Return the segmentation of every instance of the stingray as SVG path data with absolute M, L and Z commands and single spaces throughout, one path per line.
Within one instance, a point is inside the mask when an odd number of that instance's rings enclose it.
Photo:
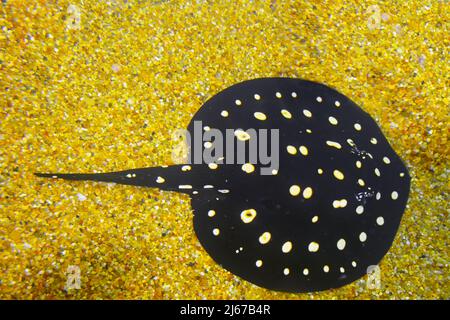
M 238 144 L 248 147 L 255 137 L 248 133 L 252 130 L 278 130 L 278 167 L 263 175 L 261 170 L 268 166 L 259 159 L 251 162 L 247 156 L 243 162 L 228 161 L 229 154 L 219 154 L 209 163 L 191 161 L 194 150 L 201 152 L 214 147 L 215 141 L 190 141 L 188 162 L 183 164 L 135 169 L 115 172 L 83 174 L 37 173 L 38 177 L 50 177 L 71 180 L 89 180 L 156 188 L 184 193 L 190 195 L 194 218 L 194 229 L 199 241 L 214 261 L 230 272 L 258 286 L 283 292 L 311 292 L 341 287 L 363 277 L 371 266 L 378 265 L 391 246 L 399 227 L 409 194 L 410 178 L 407 168 L 392 148 L 374 120 L 346 96 L 323 84 L 295 78 L 259 78 L 235 84 L 212 97 L 198 110 L 187 128 L 189 135 L 194 136 L 197 129 L 195 123 L 201 121 L 201 133 L 215 129 L 225 135 L 227 130 L 233 129 L 236 145 L 233 150 L 239 154 Z M 272 140 L 266 143 L 276 145 Z

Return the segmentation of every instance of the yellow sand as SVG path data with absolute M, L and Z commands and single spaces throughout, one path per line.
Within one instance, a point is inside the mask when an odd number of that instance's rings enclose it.
M 450 153 L 448 141 L 449 123 L 448 37 L 449 5 L 443 1 L 246 1 L 97 1 L 9 1 L 0 5 L 0 93 L 1 111 L 0 156 L 0 298 L 48 299 L 101 298 L 163 299 L 192 298 L 302 299 L 317 298 L 450 298 L 449 275 L 448 159 Z M 339 289 L 309 294 L 286 294 L 262 289 L 240 279 L 218 266 L 201 247 L 193 231 L 191 207 L 187 196 L 150 189 L 82 182 L 69 182 L 38 179 L 31 174 L 36 171 L 96 172 L 170 164 L 174 144 L 170 134 L 176 129 L 186 127 L 193 115 L 208 98 L 232 84 L 248 79 L 269 76 L 298 77 L 322 82 L 336 88 L 359 104 L 377 120 L 394 148 L 406 162 L 413 177 L 410 200 L 394 244 L 381 264 L 381 289 L 367 290 L 364 279 Z M 80 289 L 66 289 L 68 266 L 74 266 L 80 270 Z

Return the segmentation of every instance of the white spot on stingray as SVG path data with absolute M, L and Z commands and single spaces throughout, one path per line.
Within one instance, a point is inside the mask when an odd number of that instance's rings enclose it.
M 274 169 L 273 169 L 271 173 L 273 174 L 271 175 L 277 175 L 278 174 L 278 170 Z
M 311 132 L 312 134 L 312 130 L 308 129 L 306 129 L 306 132 L 310 134 Z
M 218 192 L 225 194 L 230 192 L 230 190 L 226 189 L 219 189 Z
M 306 117 L 311 118 L 312 116 L 312 114 L 309 110 L 305 109 L 304 108 L 303 113 Z
M 295 98 L 297 97 L 297 93 L 296 92 L 292 92 L 291 95 L 294 99 Z
M 300 153 L 304 156 L 307 156 L 308 154 L 308 150 L 306 146 L 300 146 L 299 149 Z
M 292 196 L 297 196 L 299 195 L 301 190 L 299 186 L 297 185 L 292 185 L 289 190 L 289 191 Z
M 376 176 L 379 176 L 377 177 L 381 176 L 380 170 L 377 168 L 375 168 L 374 171 Z
M 224 110 L 221 112 L 221 116 L 224 117 L 228 117 L 229 115 L 228 111 Z
M 386 164 L 390 164 L 390 162 L 391 162 L 389 158 L 385 156 L 384 158 L 383 156 L 383 162 Z
M 182 166 L 181 170 L 184 172 L 189 171 L 191 170 L 191 166 L 187 165 L 183 165 L 185 166 Z
M 218 168 L 218 165 L 215 163 L 209 163 L 208 166 L 210 169 L 214 170 Z
M 257 260 L 255 264 L 257 268 L 258 267 L 259 268 L 263 265 L 263 261 L 261 260 Z
M 303 275 L 307 276 L 309 274 L 309 270 L 306 268 L 304 268 L 303 271 Z
M 345 273 L 345 269 L 342 267 L 340 267 L 340 271 L 341 273 Z
M 266 115 L 264 113 L 260 112 L 255 112 L 254 115 L 255 118 L 261 121 L 263 121 L 267 119 Z
M 346 207 L 347 203 L 347 200 L 346 199 L 343 199 L 339 200 L 334 200 L 333 203 L 333 207 L 336 208 L 342 208 Z
M 367 239 L 367 234 L 365 232 L 361 232 L 359 236 L 359 240 L 362 242 L 365 242 Z
M 317 215 L 313 217 L 311 221 L 313 222 L 311 223 L 315 223 L 318 222 L 319 218 Z
M 297 150 L 294 146 L 290 145 L 288 146 L 287 147 L 287 152 L 292 155 L 293 155 L 297 154 Z
M 204 187 L 202 188 L 207 189 L 211 189 L 214 187 L 211 185 L 204 185 Z
M 282 246 L 282 251 L 283 253 L 287 253 L 291 251 L 292 249 L 292 242 L 289 241 L 285 242 Z
M 220 234 L 220 230 L 218 228 L 214 228 L 216 229 L 213 229 L 212 233 L 214 234 L 212 235 L 218 236 Z
M 316 242 L 311 242 L 308 247 L 308 250 L 311 252 L 317 252 L 319 249 L 319 244 Z
M 352 139 L 348 139 L 346 140 L 349 145 L 353 147 L 357 146 L 356 145 Z
M 340 105 L 341 105 L 339 101 L 335 101 L 335 103 L 334 103 L 336 107 L 340 107 Z
M 204 126 L 203 130 L 204 128 L 204 131 L 209 131 L 212 129 L 208 126 Z
M 331 123 L 329 124 L 336 125 L 338 124 L 338 120 L 334 117 L 330 116 L 328 119 L 328 121 Z
M 179 189 L 192 189 L 192 186 L 190 185 L 179 185 Z
M 306 199 L 308 199 L 312 197 L 313 193 L 313 189 L 310 187 L 308 187 L 304 189 L 303 193 L 303 197 Z
M 351 262 L 351 263 L 353 267 L 356 267 L 357 265 L 358 264 L 354 261 Z
M 340 144 L 338 142 L 330 141 L 326 141 L 326 144 L 329 146 L 334 147 L 338 149 L 341 149 L 342 148 Z
M 254 94 L 254 99 L 256 100 L 260 100 L 261 98 L 259 94 Z
M 363 179 L 358 179 L 358 184 L 361 186 L 365 186 L 365 183 Z
M 384 218 L 381 216 L 376 219 L 376 223 L 380 226 L 384 225 Z
M 242 221 L 245 223 L 251 223 L 255 218 L 257 214 L 256 210 L 254 209 L 249 209 L 242 211 L 240 216 Z
M 355 130 L 360 131 L 361 131 L 362 127 L 359 123 L 355 123 L 354 126 Z
M 318 96 L 316 99 L 317 102 L 321 103 L 323 101 L 322 97 Z
M 357 160 L 359 161 L 356 161 L 356 166 L 357 168 L 361 168 L 362 166 L 362 165 L 361 161 Z
M 339 239 L 341 240 L 338 240 L 337 244 L 337 248 L 340 250 L 343 250 L 344 249 L 346 245 L 346 241 L 343 239 Z
M 362 205 L 358 205 L 360 206 L 357 206 L 356 211 L 357 214 L 362 214 L 364 211 L 364 207 Z
M 284 117 L 287 119 L 291 119 L 292 118 L 292 114 L 287 110 L 286 109 L 282 109 L 281 112 L 281 113 L 283 116 Z
M 402 172 L 398 175 L 400 175 L 400 177 L 404 177 L 405 175 L 406 174 Z
M 320 173 L 320 175 L 323 174 L 323 169 L 319 168 L 317 171 L 319 175 Z
M 236 101 L 235 99 L 235 103 L 237 106 L 241 106 L 242 105 L 242 101 L 238 99 Z
M 215 210 L 209 210 L 208 212 L 208 216 L 211 217 L 215 216 L 216 213 Z
M 238 140 L 242 141 L 246 141 L 250 139 L 251 138 L 249 134 L 245 131 L 241 129 L 236 129 L 238 130 L 235 130 L 234 134 L 237 138 Z
M 337 170 L 334 170 L 333 173 L 334 177 L 339 180 L 343 180 L 344 179 L 344 175 L 341 171 Z
M 377 139 L 373 137 L 373 138 L 370 139 L 370 142 L 375 145 L 376 143 L 377 145 Z
M 376 200 L 380 200 L 381 198 L 381 194 L 382 193 L 378 192 L 376 194 Z
M 394 191 L 391 193 L 391 197 L 393 200 L 397 200 L 398 198 L 398 192 Z
M 323 270 L 326 274 L 327 273 L 331 270 L 330 269 L 328 265 L 324 265 Z
M 262 244 L 266 244 L 270 241 L 271 237 L 271 234 L 268 232 L 264 232 L 259 238 L 259 242 Z
M 250 163 L 246 163 L 244 164 L 243 164 L 241 168 L 244 172 L 248 173 L 252 173 L 255 169 L 254 165 Z
M 166 180 L 162 177 L 158 176 L 156 180 L 157 183 L 164 183 L 165 181 Z
M 276 96 L 277 98 L 281 98 L 282 96 L 283 95 L 279 92 L 276 92 Z
M 204 142 L 204 147 L 208 149 L 212 147 L 213 145 L 211 142 L 207 141 L 208 142 Z
M 289 275 L 290 271 L 289 268 L 284 268 L 283 272 L 285 276 L 286 274 L 286 276 Z

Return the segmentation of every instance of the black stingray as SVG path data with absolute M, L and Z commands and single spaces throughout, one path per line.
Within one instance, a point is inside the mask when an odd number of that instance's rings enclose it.
M 73 180 L 91 180 L 157 188 L 190 194 L 194 214 L 194 228 L 200 242 L 214 260 L 229 271 L 259 286 L 275 290 L 294 292 L 318 291 L 343 286 L 365 275 L 368 267 L 379 263 L 392 244 L 408 199 L 410 179 L 407 169 L 386 139 L 374 120 L 346 96 L 322 84 L 293 78 L 263 78 L 243 82 L 229 87 L 208 100 L 195 115 L 188 127 L 189 134 L 194 135 L 194 120 L 202 121 L 203 126 L 217 129 L 224 133 L 226 129 L 279 129 L 279 168 L 268 175 L 262 175 L 259 170 L 263 165 L 259 160 L 250 165 L 222 163 L 217 166 L 204 163 L 146 168 L 99 174 L 36 174 L 42 177 L 52 177 Z M 192 141 L 191 150 L 211 148 Z M 246 134 L 234 136 L 249 144 Z M 217 164 L 226 161 L 226 157 L 216 159 Z

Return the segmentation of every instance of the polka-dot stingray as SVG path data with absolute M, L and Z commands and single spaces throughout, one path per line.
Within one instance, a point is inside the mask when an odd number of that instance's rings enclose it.
M 202 121 L 204 131 L 217 129 L 225 134 L 226 129 L 235 129 L 233 138 L 247 144 L 254 138 L 247 133 L 248 129 L 279 129 L 279 167 L 267 175 L 260 175 L 261 161 L 230 164 L 224 156 L 211 163 L 164 166 L 98 174 L 37 174 L 38 176 L 60 178 L 71 180 L 91 180 L 157 188 L 190 194 L 194 214 L 194 228 L 199 241 L 214 260 L 223 267 L 241 278 L 268 289 L 291 292 L 309 292 L 336 288 L 352 282 L 365 275 L 368 267 L 379 263 L 392 244 L 408 199 L 410 184 L 410 177 L 406 167 L 391 147 L 374 120 L 347 97 L 324 85 L 304 80 L 288 78 L 263 78 L 243 82 L 229 87 L 208 100 L 195 115 L 188 127 L 189 133 L 194 136 L 194 121 Z M 214 142 L 197 144 L 193 140 L 190 150 L 214 148 Z

